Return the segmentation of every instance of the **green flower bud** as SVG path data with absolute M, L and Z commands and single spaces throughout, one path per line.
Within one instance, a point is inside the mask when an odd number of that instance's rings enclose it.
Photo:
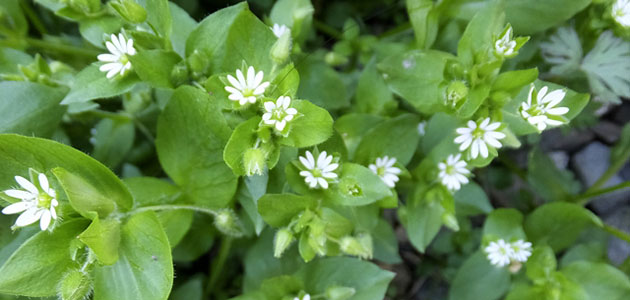
M 468 95 L 469 89 L 463 81 L 452 81 L 449 85 L 446 90 L 446 99 L 447 105 L 454 107 L 456 106 L 458 102 L 465 98 Z
M 174 66 L 171 72 L 170 78 L 173 85 L 178 86 L 183 84 L 187 82 L 188 78 L 188 69 L 184 61 L 181 61 Z
M 353 296 L 356 292 L 355 288 L 342 286 L 332 286 L 327 288 L 325 294 L 327 299 L 330 300 L 344 300 L 349 298 Z
M 120 0 L 116 1 L 111 1 L 110 4 L 118 13 L 122 18 L 131 23 L 137 24 L 142 23 L 146 20 L 147 16 L 147 12 L 141 5 L 137 3 L 133 0 Z
M 276 233 L 274 240 L 274 257 L 279 258 L 281 257 L 283 252 L 290 246 L 294 239 L 293 233 L 287 228 L 280 228 Z
M 272 59 L 276 64 L 280 65 L 286 62 L 291 52 L 292 46 L 292 40 L 290 31 L 286 31 L 274 44 L 271 49 L 271 53 L 270 54 Z
M 84 14 L 89 14 L 94 13 L 100 10 L 101 5 L 101 1 L 99 0 L 69 0 L 68 3 L 69 7 L 78 12 L 82 12 Z
M 209 56 L 202 52 L 197 49 L 195 49 L 191 55 L 187 59 L 188 67 L 192 74 L 193 78 L 199 78 L 205 75 L 210 66 Z
M 75 269 L 67 272 L 63 277 L 58 287 L 58 294 L 60 299 L 65 300 L 79 300 L 88 299 L 92 291 L 92 281 L 87 272 Z
M 347 57 L 343 55 L 336 52 L 328 52 L 325 56 L 324 61 L 329 65 L 334 67 L 346 64 L 349 61 Z
M 243 156 L 243 162 L 246 176 L 258 175 L 262 175 L 266 162 L 266 156 L 261 149 L 257 148 L 251 148 L 246 150 Z
M 349 236 L 345 236 L 340 241 L 340 250 L 344 253 L 350 255 L 357 256 L 364 259 L 368 259 L 372 254 L 370 250 L 365 247 L 363 243 L 360 242 L 357 238 Z
M 224 234 L 235 237 L 239 237 L 243 235 L 241 228 L 238 218 L 234 212 L 230 209 L 223 209 L 219 211 L 215 217 L 214 223 L 217 229 Z

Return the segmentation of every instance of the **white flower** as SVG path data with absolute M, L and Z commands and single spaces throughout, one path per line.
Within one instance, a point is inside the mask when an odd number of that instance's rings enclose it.
M 462 127 L 455 130 L 459 135 L 454 141 L 455 143 L 460 144 L 459 150 L 464 151 L 470 147 L 471 155 L 473 159 L 477 158 L 480 153 L 483 158 L 488 158 L 488 148 L 487 144 L 495 148 L 500 148 L 502 145 L 498 140 L 505 138 L 505 134 L 494 130 L 499 128 L 501 124 L 498 122 L 490 123 L 490 118 L 486 118 L 479 124 L 473 121 L 468 121 L 468 127 Z
M 615 21 L 619 24 L 624 27 L 630 27 L 630 0 L 618 0 L 613 4 L 612 9 L 612 15 Z
M 15 222 L 15 226 L 20 227 L 24 227 L 39 221 L 41 230 L 46 230 L 49 226 L 52 219 L 57 219 L 56 208 L 58 204 L 56 197 L 56 192 L 50 186 L 47 178 L 42 172 L 38 176 L 40 188 L 38 189 L 33 183 L 21 176 L 15 176 L 16 182 L 21 186 L 23 190 L 16 189 L 12 189 L 4 191 L 7 196 L 22 200 L 9 205 L 2 210 L 2 213 L 6 215 L 21 213 Z
M 276 23 L 271 28 L 274 34 L 277 38 L 280 38 L 285 32 L 289 32 L 290 34 L 290 28 L 283 24 L 281 25 Z
M 449 155 L 446 160 L 446 161 L 438 163 L 438 167 L 440 171 L 438 175 L 443 185 L 447 187 L 449 190 L 456 191 L 460 189 L 462 184 L 467 184 L 470 180 L 465 176 L 471 172 L 466 168 L 467 164 L 464 160 L 460 160 L 461 154 L 454 155 Z
M 396 163 L 396 158 L 392 157 L 384 156 L 385 157 L 376 158 L 375 164 L 370 164 L 369 167 L 375 174 L 379 176 L 384 183 L 390 188 L 394 188 L 396 183 L 400 180 L 397 175 L 401 173 L 401 169 L 392 166 Z
M 301 299 L 298 297 L 294 297 L 294 299 L 292 300 L 310 300 L 311 298 L 309 294 L 305 294 Z
M 509 243 L 507 243 L 502 239 L 497 240 L 499 241 L 494 242 L 490 242 L 488 246 L 483 250 L 486 252 L 488 260 L 490 260 L 490 263 L 494 265 L 499 267 L 503 267 L 510 264 L 514 251 L 512 247 Z
M 231 75 L 226 76 L 232 86 L 225 86 L 225 90 L 230 93 L 228 98 L 233 101 L 239 101 L 240 106 L 249 103 L 255 103 L 258 97 L 262 95 L 270 83 L 268 82 L 263 82 L 264 72 L 262 71 L 256 72 L 254 68 L 250 66 L 247 71 L 247 79 L 240 69 L 236 70 L 236 78 Z
M 102 62 L 106 62 L 98 69 L 103 72 L 107 72 L 106 77 L 110 78 L 114 77 L 117 73 L 122 76 L 132 68 L 131 62 L 129 61 L 128 56 L 132 56 L 136 54 L 136 50 L 133 46 L 133 40 L 131 39 L 126 40 L 122 33 L 118 33 L 118 37 L 112 33 L 111 37 L 111 41 L 107 41 L 105 44 L 110 53 L 97 55 L 97 59 Z
M 418 124 L 417 129 L 420 136 L 424 136 L 426 133 L 426 126 L 427 122 L 426 121 L 422 121 Z
M 265 112 L 262 117 L 262 119 L 265 124 L 275 126 L 276 130 L 282 132 L 285 128 L 288 122 L 290 122 L 294 118 L 298 111 L 294 108 L 290 108 L 291 98 L 287 96 L 280 96 L 275 103 L 272 101 L 268 101 L 264 103 Z
M 339 176 L 333 171 L 338 168 L 339 164 L 337 163 L 332 163 L 333 159 L 333 155 L 327 155 L 326 151 L 321 152 L 318 157 L 316 162 L 310 150 L 305 152 L 306 157 L 300 156 L 299 159 L 302 164 L 307 170 L 302 170 L 299 174 L 305 178 L 305 182 L 309 185 L 310 188 L 318 188 L 318 186 L 326 190 L 329 187 L 328 180 L 337 178 Z
M 496 53 L 501 56 L 509 56 L 513 54 L 515 50 L 517 44 L 516 41 L 512 40 L 511 37 L 512 33 L 512 29 L 511 26 L 509 26 L 502 37 L 498 39 L 495 43 L 495 53 Z
M 529 256 L 531 256 L 532 252 L 532 245 L 530 242 L 526 242 L 522 240 L 519 240 L 510 244 L 513 250 L 512 259 L 517 261 L 520 262 L 526 262 Z
M 554 107 L 557 105 L 564 99 L 566 92 L 560 89 L 555 90 L 547 94 L 548 86 L 543 87 L 534 97 L 535 88 L 532 84 L 528 95 L 527 102 L 523 102 L 520 108 L 520 112 L 523 118 L 536 127 L 540 131 L 544 130 L 548 125 L 553 126 L 557 126 L 565 123 L 558 117 L 565 114 L 570 110 L 566 107 Z

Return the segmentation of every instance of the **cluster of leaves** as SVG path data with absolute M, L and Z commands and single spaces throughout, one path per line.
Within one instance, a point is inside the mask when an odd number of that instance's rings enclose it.
M 218 10 L 197 22 L 175 3 L 164 0 L 35 0 L 44 15 L 78 25 L 79 36 L 50 37 L 30 5 L 10 0 L 0 3 L 0 90 L 4 91 L 0 103 L 0 191 L 15 187 L 14 177 L 42 173 L 48 177 L 60 203 L 57 218 L 47 231 L 27 227 L 11 232 L 12 217 L 0 215 L 0 294 L 67 299 L 200 299 L 206 297 L 245 299 L 300 299 L 309 297 L 331 299 L 382 299 L 394 274 L 367 260 L 389 263 L 401 262 L 392 223 L 382 215 L 384 210 L 394 209 L 412 244 L 419 252 L 433 251 L 451 254 L 450 299 L 619 299 L 630 292 L 630 281 L 624 273 L 591 254 L 589 243 L 575 243 L 584 235 L 607 228 L 600 219 L 574 200 L 579 188 L 571 177 L 550 166 L 549 159 L 538 151 L 531 152 L 528 182 L 546 203 L 525 213 L 511 208 L 494 209 L 482 187 L 473 181 L 454 191 L 440 181 L 438 165 L 452 155 L 461 154 L 469 169 L 486 167 L 499 155 L 497 147 L 488 147 L 485 156 L 460 151 L 455 141 L 457 127 L 487 119 L 500 123 L 503 147 L 519 148 L 526 136 L 541 134 L 539 129 L 522 116 L 521 105 L 531 100 L 531 90 L 563 90 L 562 106 L 569 110 L 557 120 L 567 124 L 583 110 L 591 97 L 554 83 L 539 80 L 538 68 L 518 69 L 508 61 L 521 51 L 528 57 L 527 38 L 513 35 L 539 35 L 561 24 L 589 6 L 590 0 L 522 1 L 454 1 L 406 0 L 410 30 L 395 30 L 378 36 L 361 34 L 361 26 L 355 19 L 342 20 L 343 32 L 313 20 L 314 7 L 310 0 L 278 0 L 262 22 L 245 2 Z M 576 31 L 563 27 L 541 48 L 554 76 L 574 76 L 578 69 L 585 75 L 594 93 L 605 99 L 629 95 L 627 42 L 604 32 L 585 57 Z M 497 239 L 530 241 L 535 246 L 523 272 L 492 266 L 481 249 Z M 95 55 L 107 52 L 112 33 L 131 39 L 138 52 L 127 57 L 133 69 L 126 74 L 107 79 Z M 226 86 L 236 87 L 233 75 L 254 68 L 269 84 L 253 103 L 235 102 Z M 336 177 L 321 188 L 310 187 L 303 174 L 308 169 L 299 157 L 326 152 L 333 157 Z M 264 122 L 266 105 L 286 96 L 297 113 L 281 130 Z M 215 239 L 220 239 L 219 255 L 211 255 L 211 274 L 182 275 L 174 287 L 174 261 L 189 267 L 212 249 Z M 383 157 L 394 159 L 400 181 L 393 188 L 369 167 Z M 309 50 L 316 42 L 314 26 L 338 40 L 329 50 Z M 218 281 L 228 287 L 224 276 L 243 279 L 238 292 L 217 290 Z M 242 264 L 245 274 L 222 273 L 226 258 Z M 615 162 L 626 162 L 628 140 L 624 138 L 613 154 Z M 503 38 L 514 43 L 511 52 L 501 52 L 496 45 Z M 472 227 L 471 216 L 486 215 L 482 229 Z M 29 23 L 42 33 L 42 40 L 29 37 Z M 291 29 L 280 35 L 270 28 L 277 23 Z M 0 198 L 8 204 L 20 201 L 1 192 Z M 21 50 L 41 48 L 34 56 Z M 438 236 L 443 225 L 451 231 Z

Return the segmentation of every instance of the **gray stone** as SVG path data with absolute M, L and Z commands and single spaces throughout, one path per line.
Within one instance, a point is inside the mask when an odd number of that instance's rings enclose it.
M 630 122 L 630 103 L 626 102 L 625 101 L 622 105 L 615 108 L 614 119 L 618 124 L 626 124 Z
M 610 145 L 618 141 L 621 134 L 621 127 L 614 123 L 606 121 L 602 121 L 595 125 L 591 130 L 601 139 Z
M 542 135 L 540 145 L 543 151 L 548 152 L 557 150 L 561 150 L 571 152 L 581 149 L 585 145 L 592 141 L 595 137 L 595 134 L 589 130 L 572 130 L 565 134 L 560 127 L 546 131 L 544 131 Z
M 630 163 L 626 163 L 626 165 L 621 169 L 620 174 L 621 178 L 626 181 L 630 181 Z
M 630 255 L 630 243 L 627 242 L 613 236 L 611 236 L 608 245 L 608 257 L 613 264 L 619 265 L 625 261 Z M 607 224 L 624 232 L 630 233 L 630 207 L 624 207 L 624 208 L 617 210 L 602 220 Z
M 591 186 L 606 172 L 610 165 L 609 159 L 610 155 L 610 148 L 599 142 L 593 142 L 573 156 L 572 165 L 576 172 L 586 188 Z M 593 208 L 598 214 L 603 215 L 610 213 L 617 208 L 630 202 L 630 188 L 619 190 L 593 198 L 590 202 Z M 622 183 L 623 179 L 617 174 L 609 179 L 602 187 L 608 187 Z
M 569 161 L 570 157 L 569 156 L 566 152 L 562 151 L 556 151 L 548 153 L 547 154 L 554 163 L 557 168 L 563 170 L 567 168 Z

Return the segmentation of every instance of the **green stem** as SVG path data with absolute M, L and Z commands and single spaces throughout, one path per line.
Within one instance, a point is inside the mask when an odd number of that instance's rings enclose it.
M 630 234 L 629 234 L 611 226 L 604 224 L 603 227 L 604 231 L 605 231 L 613 235 L 618 238 L 627 242 L 630 243 Z
M 33 9 L 30 4 L 29 1 L 20 1 L 21 7 L 23 11 L 27 17 L 31 22 L 34 28 L 42 35 L 44 35 L 48 33 L 46 27 L 39 17 Z
M 313 21 L 313 26 L 318 30 L 338 40 L 344 39 L 343 38 L 343 33 L 331 26 L 315 19 Z
M 25 45 L 20 42 L 25 42 L 29 46 L 36 48 L 53 52 L 62 53 L 75 56 L 83 56 L 83 57 L 95 59 L 100 52 L 96 50 L 82 48 L 74 46 L 43 40 L 42 40 L 27 37 L 22 39 L 16 40 L 0 40 L 0 46 L 2 46 L 19 49 Z
M 630 156 L 629 152 L 625 157 L 616 160 L 608 169 L 592 186 L 588 188 L 585 194 L 587 194 L 596 190 L 600 188 L 612 177 L 619 172 L 619 170 L 623 167 Z
M 232 238 L 226 236 L 222 241 L 216 261 L 211 265 L 210 276 L 204 292 L 205 298 L 209 299 L 211 298 L 207 298 L 212 295 L 217 282 L 222 273 L 224 266 L 228 256 L 231 249 L 232 242 Z
M 213 210 L 192 205 L 171 205 L 167 204 L 165 205 L 161 205 L 149 206 L 141 207 L 131 211 L 130 214 L 136 214 L 147 211 L 152 211 L 173 210 L 190 210 L 207 214 L 214 216 L 216 216 L 217 212 Z
M 583 205 L 588 204 L 589 200 L 594 197 L 609 193 L 620 189 L 629 188 L 630 186 L 630 181 L 626 181 L 616 185 L 609 187 L 593 190 L 590 189 L 582 194 L 573 199 L 572 203 L 573 202 Z

